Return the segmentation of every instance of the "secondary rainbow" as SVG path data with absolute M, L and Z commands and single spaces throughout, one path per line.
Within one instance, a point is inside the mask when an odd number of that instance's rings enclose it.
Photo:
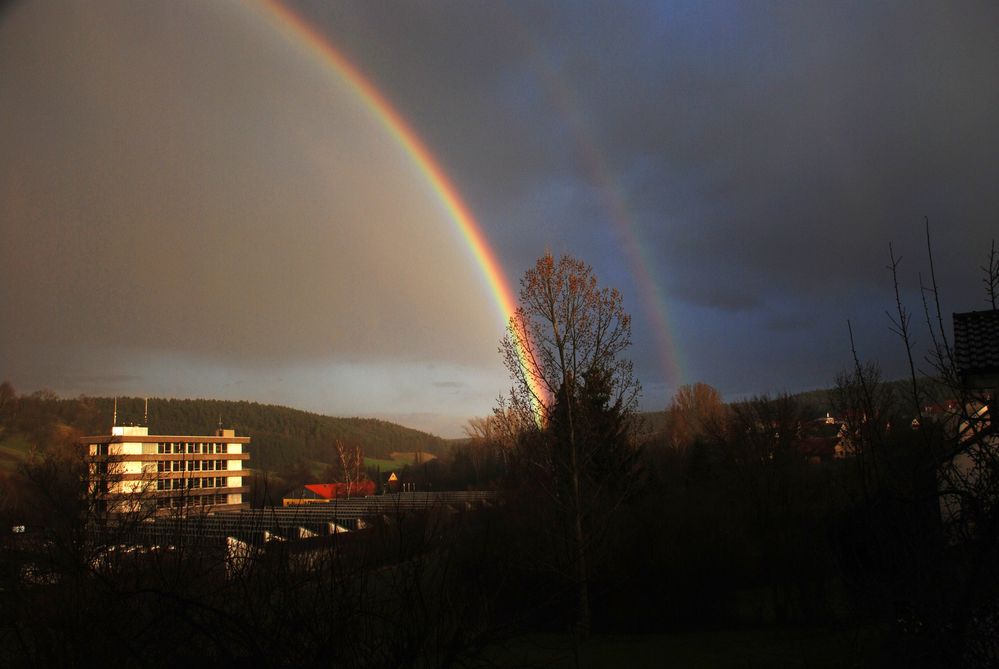
M 511 12 L 500 13 L 507 19 L 509 29 L 519 40 L 534 64 L 549 99 L 564 121 L 578 148 L 580 161 L 587 171 L 589 180 L 597 191 L 625 253 L 656 340 L 658 354 L 667 383 L 675 388 L 680 386 L 684 377 L 681 356 L 674 340 L 667 312 L 667 297 L 654 277 L 648 250 L 653 247 L 640 241 L 633 216 L 629 209 L 623 189 L 608 165 L 603 153 L 579 111 L 582 107 L 572 89 L 550 63 L 526 26 Z
M 345 80 L 389 133 L 405 151 L 438 196 L 467 243 L 488 284 L 502 315 L 507 323 L 516 323 L 516 297 L 480 227 L 454 185 L 423 141 L 373 83 L 322 35 L 297 13 L 276 0 L 261 0 L 258 6 L 264 10 L 264 15 L 286 38 L 302 47 Z M 518 358 L 535 398 L 542 399 L 545 395 L 531 370 L 525 335 L 520 329 L 516 334 Z

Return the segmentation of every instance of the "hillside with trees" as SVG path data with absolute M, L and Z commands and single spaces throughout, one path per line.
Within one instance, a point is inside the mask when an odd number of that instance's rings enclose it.
M 349 448 L 360 447 L 367 458 L 389 458 L 393 452 L 424 452 L 439 454 L 446 450 L 447 442 L 442 438 L 385 421 L 367 418 L 337 418 L 285 407 L 252 402 L 203 399 L 168 399 L 150 398 L 148 404 L 148 424 L 153 434 L 213 434 L 220 424 L 252 439 L 249 449 L 253 469 L 262 471 L 285 472 L 304 467 L 314 469 L 338 462 L 336 441 Z M 61 398 L 45 391 L 20 396 L 5 382 L 4 400 L 0 400 L 0 445 L 9 442 L 24 448 L 41 446 L 52 441 L 54 436 L 69 429 L 82 434 L 106 434 L 111 426 L 115 399 L 106 397 Z M 143 424 L 145 399 L 132 397 L 117 399 L 118 424 Z

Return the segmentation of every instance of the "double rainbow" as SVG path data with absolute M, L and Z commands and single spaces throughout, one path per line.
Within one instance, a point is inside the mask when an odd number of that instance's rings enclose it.
M 517 316 L 517 298 L 503 271 L 496 256 L 487 243 L 481 228 L 440 164 L 421 139 L 375 85 L 337 49 L 296 12 L 276 0 L 260 0 L 263 15 L 287 39 L 304 50 L 345 81 L 361 99 L 372 114 L 403 149 L 440 199 L 468 245 L 487 282 L 503 318 L 516 329 L 514 339 L 515 350 L 523 374 L 535 399 L 534 410 L 540 419 L 540 405 L 538 401 L 545 396 L 530 361 L 527 336 Z

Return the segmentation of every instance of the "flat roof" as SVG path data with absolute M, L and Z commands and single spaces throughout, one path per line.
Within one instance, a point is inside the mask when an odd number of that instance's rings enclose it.
M 251 437 L 219 436 L 213 435 L 101 435 L 99 436 L 86 436 L 79 439 L 79 443 L 87 444 L 110 443 L 161 443 L 165 442 L 178 443 L 233 443 L 246 444 L 251 442 Z

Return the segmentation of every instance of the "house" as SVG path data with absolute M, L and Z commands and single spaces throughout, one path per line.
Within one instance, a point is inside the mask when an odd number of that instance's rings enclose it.
M 999 383 L 999 310 L 954 313 L 954 364 L 959 375 L 964 397 L 956 430 L 958 452 L 941 467 L 939 475 L 941 518 L 952 527 L 960 520 L 965 527 L 973 528 L 978 512 L 983 510 L 996 495 L 994 479 L 994 464 L 999 453 L 999 437 L 991 413 Z
M 296 506 L 304 506 L 316 504 L 327 504 L 339 499 L 368 496 L 375 494 L 375 483 L 366 479 L 361 481 L 346 483 L 339 482 L 329 483 L 307 484 L 295 491 L 288 497 L 283 498 L 282 503 L 283 507 Z

